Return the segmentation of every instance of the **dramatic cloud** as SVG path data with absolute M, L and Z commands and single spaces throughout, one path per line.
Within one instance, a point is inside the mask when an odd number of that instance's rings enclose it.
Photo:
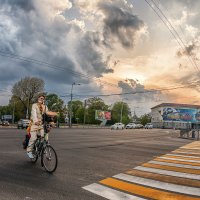
M 14 81 L 18 78 L 31 73 L 32 76 L 38 76 L 50 81 L 55 84 L 62 83 L 72 83 L 75 79 L 91 82 L 92 79 L 85 78 L 88 76 L 99 77 L 106 73 L 112 73 L 113 71 L 106 66 L 106 62 L 107 56 L 104 56 L 102 49 L 98 48 L 98 35 L 94 32 L 89 32 L 82 29 L 81 21 L 75 19 L 70 21 L 61 14 L 72 7 L 71 1 L 61 0 L 56 1 L 51 0 L 47 1 L 32 0 L 28 1 L 24 0 L 16 0 L 13 4 L 13 2 L 1 0 L 0 17 L 0 52 L 7 52 L 9 56 L 14 57 L 9 54 L 15 54 L 33 59 L 29 62 L 23 62 L 21 58 L 18 57 L 18 61 L 6 57 L 1 54 L 2 60 L 0 67 L 1 70 L 6 69 L 4 75 L 1 80 L 10 80 Z M 35 60 L 43 61 L 43 63 L 35 62 Z M 44 63 L 44 62 L 52 64 L 50 65 Z
M 150 112 L 150 108 L 157 104 L 159 100 L 159 99 L 164 97 L 161 91 L 157 90 L 151 90 L 145 89 L 145 86 L 140 83 L 139 80 L 129 79 L 125 80 L 127 81 L 120 81 L 118 82 L 118 86 L 120 87 L 123 94 L 123 97 L 126 102 L 128 102 L 129 106 L 134 108 L 135 107 L 140 109 L 135 113 L 139 115 L 149 112 Z M 142 103 L 142 108 L 141 106 Z
M 122 89 L 122 93 L 130 93 L 134 94 L 134 100 L 137 101 L 146 100 L 151 101 L 155 99 L 155 96 L 153 95 L 161 94 L 161 92 L 160 91 L 152 90 L 147 90 L 144 85 L 140 84 L 138 80 L 128 79 L 127 78 L 126 82 L 122 81 L 119 81 L 118 86 Z
M 178 57 L 187 56 L 192 56 L 193 59 L 198 60 L 199 60 L 198 55 L 197 49 L 198 50 L 199 50 L 200 44 L 200 42 L 197 40 L 190 43 L 190 44 L 186 46 L 183 50 L 179 50 L 177 51 L 177 55 Z
M 122 8 L 118 7 L 113 3 L 99 3 L 99 7 L 103 12 L 105 16 L 104 21 L 104 41 L 105 45 L 109 46 L 113 43 L 114 39 L 118 39 L 116 40 L 121 43 L 123 47 L 128 48 L 130 48 L 134 46 L 135 40 L 137 37 L 137 33 L 140 32 L 138 31 L 144 27 L 144 22 L 127 10 L 125 10 Z

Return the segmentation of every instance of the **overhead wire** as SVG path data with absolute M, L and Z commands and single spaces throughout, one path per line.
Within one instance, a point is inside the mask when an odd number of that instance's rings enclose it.
M 194 64 L 195 66 L 198 70 L 200 73 L 200 71 L 196 62 L 190 54 L 188 50 L 186 45 L 181 37 L 174 27 L 170 21 L 159 7 L 154 0 L 151 0 L 149 1 L 153 2 L 157 9 L 159 10 L 162 15 L 166 20 L 169 24 L 170 26 L 173 30 L 182 44 L 184 48 L 184 49 L 187 53 L 186 56 L 187 54 L 188 58 L 191 58 L 191 60 Z
M 89 94 L 81 95 L 72 94 L 74 95 L 72 96 L 77 96 L 81 97 L 82 95 L 82 97 L 86 96 L 101 97 L 119 96 L 123 95 L 138 94 L 149 93 L 154 92 L 167 91 L 179 89 L 184 88 L 192 87 L 196 87 L 197 86 L 193 85 L 193 82 L 192 84 L 185 86 L 174 87 L 172 88 L 173 87 L 169 88 L 161 88 L 156 90 L 152 89 L 153 90 L 148 89 L 150 90 L 138 91 L 127 92 L 121 93 L 105 94 L 87 95 Z M 65 96 L 64 94 L 63 96 L 60 97 L 68 97 L 68 95 Z
M 97 79 L 99 78 L 92 76 L 88 75 L 78 72 L 75 71 L 71 69 L 62 67 L 60 66 L 54 65 L 44 61 L 36 60 L 38 59 L 29 58 L 12 53 L 8 52 L 7 52 L 0 50 L 0 54 L 1 56 L 8 57 L 12 59 L 21 60 L 21 61 L 34 63 L 42 65 L 52 69 L 63 71 L 71 71 L 69 72 L 75 76 L 80 77 L 82 77 L 86 79 L 86 80 L 95 78 Z M 101 80 L 101 83 L 109 85 L 109 86 L 118 87 L 117 85 L 110 83 L 106 81 Z M 96 80 L 98 81 L 100 80 Z
M 8 52 L 7 52 L 0 50 L 0 55 L 3 56 L 8 57 L 14 59 L 20 60 L 26 62 L 30 62 L 43 65 L 44 66 L 48 67 L 55 70 L 65 71 L 69 71 L 75 76 L 86 78 L 92 78 L 90 79 L 96 78 L 98 82 L 98 78 L 81 73 L 68 68 L 65 68 L 51 64 L 46 62 L 31 58 L 23 57 L 25 56 L 20 56 L 16 54 Z M 181 40 L 180 41 L 177 40 L 176 36 L 178 34 L 174 28 L 173 27 L 169 20 L 167 19 L 162 11 L 153 0 L 152 1 L 156 7 L 160 12 L 165 19 L 169 24 L 169 25 L 163 20 L 161 16 L 151 5 L 147 0 L 145 0 L 148 4 L 154 11 L 168 28 L 180 46 L 184 45 L 184 44 L 180 37 L 179 36 L 177 37 Z M 101 83 L 109 85 L 114 87 L 118 87 L 117 85 L 110 83 L 106 81 L 101 80 Z M 176 35 L 175 35 L 170 28 L 171 27 L 172 28 L 176 34 Z M 198 67 L 199 66 L 195 65 L 196 69 L 199 71 Z M 107 95 L 97 95 L 100 96 L 109 96 Z M 179 87 L 177 88 L 183 88 L 181 87 L 183 86 Z M 117 95 L 121 94 L 123 93 L 120 93 Z M 158 90 L 156 89 L 155 89 L 153 90 Z M 181 41 L 181 43 L 179 42 Z M 182 45 L 180 44 L 182 43 Z M 187 46 L 183 46 L 185 47 Z M 184 85 L 183 87 L 185 87 Z M 161 91 L 163 91 L 162 89 Z M 114 95 L 116 95 L 115 93 Z M 170 24 L 170 27 L 169 26 Z
M 171 23 L 160 8 L 157 5 L 154 0 L 150 0 L 156 7 L 159 11 L 161 13 L 158 13 L 156 9 L 147 1 L 149 0 L 145 0 L 145 1 L 151 8 L 156 14 L 168 29 L 175 39 L 181 48 L 183 50 L 187 52 L 186 56 L 187 56 L 193 67 L 199 72 L 200 72 L 200 71 L 197 64 L 196 63 L 193 58 L 191 60 L 191 56 L 190 56 L 185 44 L 184 43 L 183 41 L 176 30 L 175 29 Z M 162 17 L 163 15 L 164 19 Z M 167 20 L 167 24 L 166 22 Z M 171 29 L 172 27 L 172 31 Z M 177 38 L 178 36 L 178 40 Z

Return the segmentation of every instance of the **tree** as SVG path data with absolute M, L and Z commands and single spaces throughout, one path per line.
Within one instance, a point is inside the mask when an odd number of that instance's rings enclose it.
M 16 100 L 17 101 L 21 102 L 24 108 L 24 110 L 25 112 L 28 108 L 28 112 L 30 109 L 30 105 L 35 102 L 39 93 L 43 93 L 44 91 L 44 82 L 42 79 L 34 77 L 26 77 L 15 83 L 15 84 L 12 89 L 12 98 Z
M 12 115 L 12 107 L 8 105 L 4 106 L 0 106 L 0 116 L 2 117 L 4 115 Z
M 98 97 L 92 97 L 94 98 L 89 98 L 87 101 L 87 107 L 88 105 L 87 112 L 86 122 L 92 124 L 99 124 L 99 121 L 97 120 L 95 120 L 95 110 L 103 110 L 107 111 L 108 109 L 108 105 L 106 105 L 102 99 Z
M 71 104 L 72 112 L 72 123 L 76 123 L 75 122 L 77 123 L 77 117 L 79 122 L 83 122 L 84 115 L 84 111 L 83 102 L 82 102 L 79 100 L 75 100 L 73 101 L 72 102 L 72 106 Z M 70 107 L 70 102 L 68 102 L 68 107 Z
M 142 125 L 144 125 L 151 122 L 151 118 L 150 114 L 145 114 L 141 116 L 139 120 Z
M 64 106 L 64 101 L 56 94 L 50 93 L 52 94 L 49 94 L 47 95 L 45 100 L 47 105 L 49 109 L 49 110 L 57 112 L 59 112 L 59 121 L 61 122 L 65 122 L 65 119 L 67 111 L 65 104 Z
M 130 118 L 129 117 L 130 113 L 130 109 L 127 103 L 123 102 L 116 102 L 113 106 L 111 114 L 112 114 L 112 119 L 113 123 L 120 122 L 121 116 L 122 118 L 122 123 L 127 124 L 130 122 Z
M 9 101 L 9 102 L 8 106 L 11 107 L 11 108 L 14 112 L 14 120 L 15 122 L 22 118 L 24 118 L 25 114 L 24 106 L 23 105 L 19 99 L 16 99 L 13 95 Z

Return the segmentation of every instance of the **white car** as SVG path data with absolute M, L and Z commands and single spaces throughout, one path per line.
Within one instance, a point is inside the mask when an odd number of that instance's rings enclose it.
M 143 128 L 143 125 L 141 124 L 136 124 L 136 128 L 139 129 Z
M 117 130 L 118 129 L 124 129 L 125 125 L 122 123 L 115 123 L 115 124 L 111 126 L 111 131 L 113 129 Z
M 135 129 L 136 128 L 136 124 L 134 123 L 130 123 L 126 125 L 126 129 Z
M 147 129 L 152 129 L 153 128 L 153 124 L 149 123 L 147 123 L 144 128 Z
M 26 119 L 20 119 L 18 122 L 17 126 L 18 130 L 19 128 L 24 129 L 25 127 L 25 129 L 29 126 L 30 120 Z

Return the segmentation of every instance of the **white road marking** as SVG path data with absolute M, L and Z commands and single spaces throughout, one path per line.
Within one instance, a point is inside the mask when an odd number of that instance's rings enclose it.
M 119 174 L 112 177 L 116 178 L 134 183 L 140 184 L 146 186 L 154 187 L 155 188 L 167 190 L 173 192 L 178 192 L 183 194 L 196 195 L 200 195 L 200 190 L 199 188 L 184 186 L 175 184 L 167 183 L 159 181 L 157 181 L 149 179 L 139 177 L 130 175 L 122 174 L 123 173 Z
M 182 161 L 195 163 L 200 163 L 200 161 L 193 160 L 183 159 L 175 158 L 171 158 L 163 156 L 159 157 L 156 158 L 160 158 L 168 160 Z
M 166 157 L 166 155 L 169 156 L 176 156 L 190 158 L 199 158 L 200 160 L 200 157 L 194 156 L 183 155 L 175 154 L 165 154 Z
M 95 183 L 92 184 L 84 187 L 82 188 L 84 189 L 91 192 L 103 197 L 110 200 L 144 200 L 144 198 L 139 197 L 122 192 L 118 191 L 102 185 Z
M 195 174 L 191 174 L 179 172 L 170 171 L 166 170 L 159 169 L 146 167 L 140 166 L 133 168 L 139 170 L 143 171 L 150 172 L 154 173 L 167 175 L 172 176 L 186 178 L 198 180 L 200 180 L 200 175 Z
M 185 164 L 180 164 L 172 163 L 157 161 L 150 161 L 147 163 L 156 164 L 168 166 L 180 167 L 192 169 L 199 169 L 200 171 L 200 166 L 193 166 Z

